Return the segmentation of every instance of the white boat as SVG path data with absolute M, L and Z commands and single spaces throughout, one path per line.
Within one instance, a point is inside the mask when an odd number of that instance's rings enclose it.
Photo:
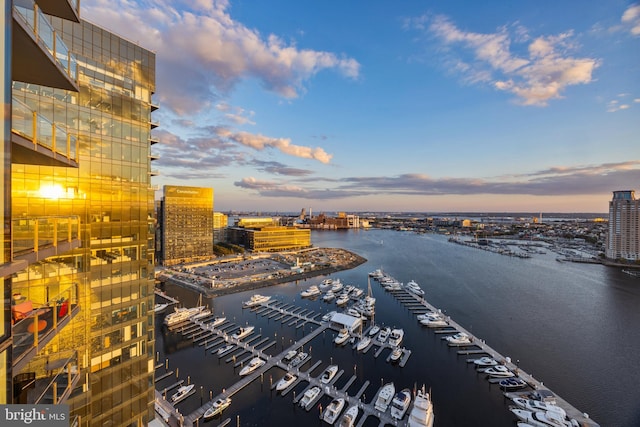
M 154 305 L 154 313 L 157 314 L 163 313 L 165 310 L 169 305 L 168 303 L 158 303 Z
M 353 405 L 347 409 L 341 418 L 338 425 L 340 427 L 352 427 L 355 425 L 355 421 L 359 413 L 359 409 L 357 405 Z
M 332 317 L 336 314 L 336 311 L 331 311 L 322 316 L 322 320 L 325 321 L 331 321 Z
M 474 360 L 473 364 L 474 363 L 477 367 L 485 367 L 494 366 L 498 364 L 498 362 L 494 359 L 490 357 L 484 357 Z
M 427 312 L 417 315 L 417 320 L 419 321 L 430 318 L 430 317 L 439 316 L 440 316 L 440 314 L 436 312 L 432 311 L 427 311 Z
M 511 378 L 506 378 L 499 381 L 499 385 L 502 389 L 507 390 L 515 390 L 527 387 L 528 383 L 522 379 L 518 377 L 509 377 Z
M 518 397 L 514 397 L 512 400 L 520 408 L 534 412 L 539 411 L 554 411 L 563 417 L 565 417 L 566 413 L 564 409 L 556 405 L 535 400 Z
M 391 408 L 390 410 L 392 418 L 400 420 L 403 418 L 411 402 L 411 393 L 410 389 L 406 388 L 396 394 L 393 399 L 391 403 Z
M 231 404 L 231 397 L 224 398 L 218 399 L 214 402 L 210 408 L 206 410 L 203 416 L 203 419 L 207 420 L 214 417 L 219 414 Z
M 219 357 L 223 356 L 228 353 L 232 351 L 235 347 L 235 345 L 233 344 L 229 344 L 227 345 L 222 347 L 217 350 L 217 354 Z
M 342 290 L 344 286 L 340 281 L 339 279 L 335 279 L 333 283 L 331 289 L 334 293 L 338 292 Z
M 380 331 L 380 327 L 379 326 L 374 324 L 370 330 L 369 331 L 369 336 L 375 336 Z
M 243 303 L 243 308 L 250 308 L 258 305 L 265 302 L 269 301 L 271 298 L 271 296 L 264 296 L 259 294 L 255 294 L 249 299 L 251 300 L 245 301 Z
M 353 291 L 349 294 L 351 299 L 359 299 L 364 293 L 364 291 L 362 289 L 358 288 L 354 288 Z
M 565 420 L 565 417 L 556 412 L 550 411 L 537 411 L 533 412 L 528 410 L 516 408 L 512 408 L 511 411 L 517 417 L 521 420 L 535 427 L 566 427 L 571 424 Z
M 472 343 L 472 338 L 464 332 L 460 332 L 456 334 L 455 335 L 446 337 L 446 340 L 451 344 L 455 345 L 464 344 L 468 344 Z
M 336 297 L 335 293 L 331 290 L 329 290 L 322 298 L 324 302 L 329 302 L 336 298 Z
M 279 381 L 276 385 L 276 390 L 278 391 L 282 391 L 289 387 L 291 384 L 297 380 L 297 376 L 287 372 L 283 378 L 279 380 Z
M 370 343 L 371 342 L 371 338 L 368 336 L 363 336 L 359 341 L 356 346 L 356 350 L 359 351 L 361 351 L 365 349 Z
M 195 315 L 201 312 L 205 309 L 205 306 L 197 306 L 199 307 L 185 308 L 175 308 L 174 312 L 169 314 L 165 317 L 164 322 L 167 326 L 172 326 L 184 322 L 188 320 Z
M 289 366 L 294 367 L 300 366 L 301 365 L 309 358 L 309 354 L 305 352 L 301 351 L 296 355 L 296 357 L 290 362 Z
M 403 353 L 404 349 L 405 348 L 395 347 L 394 347 L 390 356 L 390 360 L 394 362 L 397 362 L 401 357 Z
M 247 327 L 242 327 L 237 331 L 233 334 L 232 333 L 231 337 L 237 340 L 239 340 L 247 336 L 252 333 L 255 328 L 254 326 L 245 326 Z
M 371 277 L 378 280 L 384 277 L 384 272 L 383 274 L 382 269 L 377 269 L 367 274 Z
M 430 318 L 424 319 L 420 321 L 421 324 L 428 327 L 433 328 L 443 327 L 448 325 L 448 322 L 441 316 L 431 316 Z
M 433 427 L 434 417 L 433 406 L 429 395 L 425 390 L 423 385 L 422 389 L 418 390 L 417 394 L 414 400 L 413 406 L 408 419 L 407 426 L 410 427 Z
M 358 318 L 362 318 L 360 312 L 354 308 L 352 307 L 351 307 L 345 312 L 350 316 Z
M 193 389 L 196 386 L 193 384 L 189 384 L 191 385 L 182 386 L 178 389 L 176 393 L 171 396 L 171 400 L 174 404 L 179 402 L 186 398 Z
M 396 328 L 391 331 L 389 338 L 389 344 L 395 347 L 398 347 L 402 342 L 404 335 L 404 330 L 400 328 Z
M 249 374 L 259 368 L 265 364 L 265 361 L 257 357 L 251 359 L 248 364 L 241 369 L 239 373 L 240 376 L 245 376 Z
M 385 343 L 387 340 L 389 336 L 391 331 L 389 327 L 385 327 L 387 328 L 381 330 L 377 337 L 377 340 L 381 343 Z
M 211 310 L 207 309 L 205 309 L 195 314 L 189 319 L 195 321 L 208 316 L 212 313 Z
M 301 297 L 313 297 L 321 294 L 321 292 L 317 285 L 312 285 L 307 289 L 300 292 Z
M 498 365 L 487 368 L 483 371 L 491 377 L 497 377 L 506 378 L 515 376 L 515 374 L 503 365 Z
M 395 387 L 392 381 L 382 386 L 379 391 L 374 405 L 375 409 L 382 412 L 386 411 L 394 396 L 395 392 Z
M 333 400 L 326 408 L 323 414 L 323 420 L 329 424 L 333 425 L 339 416 L 345 404 L 345 399 L 341 398 Z
M 329 365 L 322 374 L 320 378 L 320 382 L 324 384 L 326 384 L 330 382 L 334 377 L 338 371 L 338 365 Z
M 212 327 L 214 327 L 214 328 L 221 325 L 222 324 L 226 321 L 226 317 L 215 317 L 211 323 Z
M 350 337 L 349 333 L 347 329 L 343 328 L 344 329 L 341 329 L 339 333 L 334 340 L 335 344 L 340 345 L 344 344 Z
M 287 352 L 283 358 L 283 361 L 288 362 L 289 362 L 298 354 L 297 350 L 291 350 Z
M 405 286 L 406 289 L 413 293 L 417 295 L 424 295 L 424 291 L 422 290 L 418 284 L 418 283 L 413 280 L 410 280 Z
M 299 404 L 306 409 L 306 408 L 318 395 L 321 391 L 320 387 L 316 386 L 315 386 L 305 391 L 301 399 L 300 400 Z
M 345 293 L 343 293 L 339 295 L 336 301 L 336 303 L 339 307 L 340 306 L 347 304 L 349 301 L 349 295 Z

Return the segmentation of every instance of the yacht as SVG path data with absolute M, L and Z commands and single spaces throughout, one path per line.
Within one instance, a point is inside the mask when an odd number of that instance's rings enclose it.
M 199 307 L 187 308 L 175 308 L 174 312 L 169 314 L 165 317 L 164 322 L 167 326 L 172 326 L 186 321 L 197 314 L 205 310 L 205 306 L 197 306 Z
M 409 427 L 432 427 L 434 420 L 433 406 L 429 394 L 425 392 L 424 385 L 420 391 L 419 389 L 415 398 L 412 409 L 410 413 L 407 425 Z
M 324 290 L 331 287 L 333 284 L 333 279 L 328 278 L 328 279 L 323 280 L 319 286 L 320 290 Z
M 511 400 L 519 407 L 526 410 L 534 412 L 539 411 L 555 411 L 563 417 L 565 417 L 566 413 L 564 409 L 556 405 L 535 400 L 518 397 L 515 397 Z
M 352 427 L 355 425 L 355 421 L 359 413 L 359 409 L 357 405 L 353 405 L 347 409 L 347 410 L 343 415 L 340 420 L 338 426 L 341 427 Z
M 394 382 L 390 382 L 381 387 L 379 391 L 374 405 L 375 409 L 382 412 L 386 411 L 394 396 L 395 392 L 395 387 L 393 383 Z
M 332 317 L 336 314 L 336 311 L 331 311 L 327 313 L 322 317 L 323 322 L 324 321 L 331 321 Z
M 231 402 L 231 397 L 217 399 L 210 408 L 206 410 L 203 416 L 203 420 L 207 420 L 223 412 L 223 410 L 230 406 Z
M 499 377 L 506 378 L 515 376 L 515 374 L 503 365 L 498 365 L 487 368 L 483 371 L 491 377 Z
M 512 408 L 511 412 L 522 421 L 537 427 L 547 427 L 551 426 L 556 427 L 564 427 L 568 425 L 563 415 L 553 411 L 537 411 L 533 412 L 528 410 L 517 408 Z
M 375 336 L 380 331 L 380 327 L 379 326 L 374 324 L 370 330 L 369 331 L 369 336 Z
M 320 387 L 316 386 L 315 386 L 305 391 L 301 399 L 300 400 L 299 404 L 306 409 L 307 406 L 319 395 L 321 391 Z
M 158 303 L 154 305 L 154 313 L 157 314 L 163 313 L 165 310 L 169 305 L 168 303 Z
M 289 387 L 291 384 L 297 380 L 297 376 L 287 372 L 283 378 L 279 380 L 279 381 L 276 385 L 276 390 L 278 391 L 282 391 Z
M 212 327 L 214 327 L 214 328 L 221 325 L 222 324 L 226 321 L 226 317 L 215 317 L 211 323 Z
M 323 414 L 323 420 L 329 424 L 333 425 L 339 416 L 345 404 L 345 398 L 337 398 L 332 401 L 326 408 Z
M 507 378 L 500 380 L 499 385 L 502 389 L 507 390 L 515 390 L 527 387 L 528 386 L 527 382 L 522 379 L 518 377 L 510 377 L 512 378 Z
M 391 332 L 389 327 L 385 327 L 387 328 L 381 330 L 377 337 L 377 340 L 381 343 L 385 343 L 387 340 Z
M 363 319 L 362 318 L 361 313 L 355 308 L 354 307 L 350 307 L 347 311 L 346 313 L 350 316 Z
M 440 314 L 436 312 L 430 310 L 426 312 L 418 315 L 417 316 L 417 320 L 419 321 L 427 319 L 431 317 L 438 316 L 440 316 Z
M 448 322 L 441 316 L 431 316 L 430 318 L 424 319 L 420 321 L 421 324 L 430 328 L 435 328 L 444 327 L 448 325 Z
M 242 308 L 250 308 L 258 305 L 265 302 L 269 301 L 271 298 L 271 296 L 265 296 L 258 294 L 254 294 L 248 301 L 244 301 L 242 306 L 244 307 Z
M 331 289 L 334 293 L 342 290 L 344 286 L 343 285 L 338 278 L 333 282 Z
M 338 371 L 338 365 L 331 365 L 327 367 L 323 373 L 320 378 L 320 382 L 324 384 L 326 384 L 330 382 L 334 377 Z
M 329 302 L 336 298 L 336 297 L 335 293 L 331 290 L 329 290 L 322 298 L 324 302 Z
M 338 297 L 336 301 L 337 306 L 341 306 L 347 304 L 349 301 L 349 295 L 345 293 L 341 293 Z
M 371 342 L 371 338 L 368 336 L 363 336 L 358 342 L 356 347 L 357 351 L 361 351 L 365 349 L 370 343 Z
M 308 288 L 300 293 L 301 297 L 313 297 L 318 295 L 322 293 L 321 292 L 317 285 L 313 285 Z
M 256 357 L 252 359 L 251 359 L 248 364 L 241 369 L 239 373 L 240 376 L 245 376 L 249 374 L 259 368 L 265 364 L 265 361 L 257 357 Z
M 473 361 L 473 362 L 476 366 L 477 367 L 485 367 L 494 366 L 498 364 L 498 362 L 494 359 L 490 357 L 484 357 L 480 358 Z
M 392 418 L 400 420 L 403 418 L 410 404 L 411 400 L 411 393 L 410 389 L 406 388 L 396 394 L 393 399 L 391 403 L 391 410 L 390 410 Z
M 252 333 L 255 328 L 254 326 L 245 326 L 247 327 L 242 327 L 237 331 L 233 334 L 232 333 L 231 338 L 233 338 L 237 340 L 240 340 L 245 337 Z
M 358 299 L 364 294 L 364 291 L 362 289 L 358 288 L 354 288 L 352 292 L 350 294 L 350 298 L 357 300 Z
M 207 309 L 205 309 L 195 314 L 190 318 L 190 320 L 195 321 L 203 318 L 208 316 L 212 313 L 211 310 Z
M 410 280 L 405 286 L 406 289 L 415 294 L 420 296 L 424 295 L 424 291 L 422 290 L 418 284 L 418 283 L 413 280 Z
M 378 280 L 384 277 L 384 272 L 383 274 L 382 269 L 377 269 L 367 274 L 371 277 Z
M 300 366 L 309 358 L 309 354 L 305 352 L 301 351 L 300 351 L 293 360 L 288 364 L 292 367 L 295 367 Z
M 176 393 L 171 396 L 171 400 L 174 404 L 179 402 L 188 397 L 189 393 L 193 390 L 195 386 L 194 384 L 189 384 L 191 385 L 182 386 L 178 389 Z
M 350 337 L 349 333 L 347 329 L 343 328 L 344 329 L 341 329 L 339 333 L 334 340 L 335 344 L 340 345 L 344 344 L 349 338 Z
M 390 356 L 390 360 L 394 362 L 397 362 L 402 356 L 404 349 L 405 348 L 395 347 L 394 347 Z
M 464 332 L 460 332 L 452 336 L 449 336 L 445 338 L 448 342 L 448 343 L 453 345 L 468 344 L 472 343 L 472 338 Z
M 389 344 L 394 347 L 398 347 L 402 342 L 404 336 L 404 332 L 402 328 L 398 328 L 392 330 L 389 337 Z
M 233 344 L 228 344 L 218 349 L 217 352 L 216 352 L 219 357 L 221 357 L 230 352 L 235 348 L 235 345 Z
M 289 362 L 298 354 L 297 350 L 291 350 L 287 352 L 283 358 L 283 361 L 288 362 Z

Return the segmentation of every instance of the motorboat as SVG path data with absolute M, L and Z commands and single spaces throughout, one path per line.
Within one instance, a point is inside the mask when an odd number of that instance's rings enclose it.
M 391 361 L 396 362 L 401 358 L 404 350 L 404 348 L 396 347 L 394 347 L 391 353 L 390 358 Z
M 387 328 L 382 329 L 379 334 L 378 333 L 377 340 L 381 343 L 385 343 L 387 340 L 389 336 L 391 331 L 389 327 L 385 327 Z
M 384 274 L 381 269 L 377 269 L 373 271 L 367 274 L 371 277 L 378 280 L 384 277 Z
M 356 346 L 356 350 L 358 351 L 362 351 L 363 350 L 370 344 L 371 340 L 372 339 L 368 336 L 363 336 L 358 342 Z
M 305 352 L 302 351 L 301 350 L 289 364 L 289 366 L 294 367 L 300 366 L 309 358 L 309 354 Z
M 335 293 L 331 290 L 330 290 L 325 294 L 324 294 L 322 298 L 324 302 L 329 302 L 336 298 L 336 297 Z
M 534 412 L 539 411 L 554 411 L 558 413 L 563 417 L 565 417 L 566 413 L 564 409 L 554 404 L 547 403 L 536 400 L 528 399 L 519 397 L 515 397 L 511 400 L 520 408 Z
M 156 314 L 160 314 L 164 312 L 169 305 L 168 303 L 158 303 L 154 305 L 154 313 Z
M 308 288 L 300 293 L 301 297 L 313 297 L 321 294 L 321 292 L 317 285 L 313 285 Z
M 517 408 L 512 408 L 511 411 L 520 420 L 537 427 L 565 427 L 569 425 L 564 416 L 559 413 L 552 411 L 537 411 L 533 412 L 528 410 Z
M 403 418 L 411 402 L 411 393 L 410 389 L 406 388 L 396 394 L 393 399 L 391 403 L 391 408 L 390 410 L 392 418 L 399 420 Z
M 331 321 L 332 317 L 336 314 L 336 311 L 331 311 L 322 316 L 322 320 L 325 321 Z
M 341 418 L 338 425 L 340 427 L 352 427 L 355 425 L 355 421 L 359 413 L 359 409 L 357 405 L 353 405 L 347 409 Z
M 335 344 L 340 345 L 344 344 L 350 337 L 350 335 L 347 329 L 343 328 L 344 329 L 341 329 L 339 333 L 334 340 Z
M 490 357 L 484 357 L 480 358 L 473 361 L 474 364 L 478 367 L 485 367 L 494 366 L 498 364 L 498 362 L 494 359 Z
M 441 316 L 430 316 L 429 318 L 421 320 L 420 322 L 421 324 L 430 328 L 435 328 L 448 326 L 448 322 Z
M 374 324 L 370 330 L 369 331 L 369 336 L 375 336 L 380 331 L 380 327 L 379 326 Z
M 333 279 L 329 278 L 324 280 L 323 280 L 319 286 L 320 290 L 324 290 L 331 287 L 333 284 Z
M 449 336 L 445 338 L 448 342 L 449 344 L 453 345 L 468 344 L 472 343 L 472 338 L 467 334 L 463 332 L 460 332 L 452 336 Z
M 498 365 L 487 368 L 483 371 L 491 377 L 499 377 L 506 378 L 515 376 L 515 374 L 503 365 Z
M 364 292 L 362 289 L 358 288 L 354 288 L 349 294 L 351 299 L 355 299 L 356 300 L 360 298 L 364 293 Z
M 349 301 L 349 295 L 345 293 L 341 293 L 338 297 L 336 301 L 337 306 L 341 306 L 347 304 Z
M 338 371 L 338 365 L 330 365 L 325 369 L 320 378 L 320 382 L 324 384 L 326 384 L 330 382 L 335 376 Z
M 214 417 L 219 414 L 231 404 L 231 397 L 223 398 L 218 399 L 213 403 L 211 407 L 206 410 L 203 416 L 204 419 L 207 420 Z
M 276 391 L 282 391 L 289 387 L 291 384 L 297 380 L 297 376 L 292 374 L 292 373 L 287 372 L 283 378 L 279 380 L 279 381 L 276 385 Z
M 231 338 L 233 338 L 237 340 L 240 340 L 245 337 L 252 333 L 255 328 L 254 326 L 245 326 L 247 327 L 242 327 L 237 331 L 233 334 L 232 333 Z
M 226 317 L 215 317 L 211 323 L 212 327 L 214 327 L 214 328 L 221 325 L 222 324 L 226 321 Z
M 427 311 L 427 312 L 420 314 L 417 315 L 417 320 L 419 321 L 423 320 L 428 319 L 431 317 L 438 316 L 440 316 L 440 314 L 436 312 L 432 311 Z
M 413 406 L 408 419 L 407 426 L 410 427 L 433 427 L 434 418 L 433 405 L 430 399 L 429 393 L 426 392 L 423 385 L 422 389 L 418 390 L 417 394 L 414 400 Z
M 528 386 L 527 382 L 522 379 L 518 377 L 510 377 L 512 378 L 507 378 L 500 380 L 499 385 L 502 389 L 507 390 L 515 390 L 527 387 Z
M 171 400 L 174 404 L 179 402 L 186 398 L 191 393 L 195 386 L 194 384 L 190 384 L 190 385 L 183 386 L 179 387 L 179 388 L 176 393 L 171 396 Z
M 205 310 L 206 306 L 197 306 L 199 307 L 185 308 L 175 308 L 174 312 L 169 314 L 165 316 L 164 323 L 168 326 L 173 326 L 186 321 L 197 314 Z
M 361 315 L 361 313 L 353 307 L 351 307 L 345 312 L 350 316 L 358 318 L 362 318 Z
M 262 366 L 266 363 L 265 361 L 257 357 L 251 359 L 248 364 L 241 369 L 239 373 L 240 376 L 245 376 L 249 374 Z
M 283 361 L 288 362 L 289 362 L 298 354 L 297 350 L 291 350 L 287 352 L 283 358 Z
M 399 328 L 394 328 L 396 329 L 392 329 L 389 338 L 389 344 L 394 347 L 398 347 L 402 342 L 404 336 L 404 332 L 403 329 Z
M 329 424 L 333 425 L 339 416 L 345 404 L 345 398 L 338 398 L 333 400 L 326 408 L 323 414 L 323 420 Z
M 335 279 L 333 283 L 331 289 L 334 293 L 338 292 L 342 290 L 344 286 L 339 279 Z
M 208 316 L 212 313 L 211 310 L 207 309 L 205 309 L 195 314 L 191 317 L 190 316 L 190 320 L 195 321 L 203 318 Z
M 321 391 L 320 387 L 316 386 L 315 386 L 305 391 L 301 399 L 300 400 L 299 404 L 306 409 L 307 406 L 319 395 Z
M 243 308 L 250 308 L 266 302 L 270 300 L 272 296 L 264 296 L 259 294 L 255 294 L 248 300 L 243 302 Z
M 235 347 L 235 345 L 233 344 L 228 344 L 218 349 L 217 352 L 216 352 L 219 357 L 221 357 L 227 354 L 232 351 Z
M 420 296 L 424 295 L 424 291 L 420 288 L 419 284 L 413 280 L 410 280 L 405 286 L 406 289 L 411 292 L 415 294 Z
M 382 412 L 386 411 L 393 398 L 395 394 L 395 387 L 392 381 L 382 386 L 378 392 L 376 400 L 374 405 L 375 409 Z

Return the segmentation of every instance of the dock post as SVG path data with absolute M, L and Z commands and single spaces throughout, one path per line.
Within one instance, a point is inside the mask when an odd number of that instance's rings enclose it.
M 176 368 L 176 378 L 180 377 L 179 376 L 179 368 L 180 367 Z

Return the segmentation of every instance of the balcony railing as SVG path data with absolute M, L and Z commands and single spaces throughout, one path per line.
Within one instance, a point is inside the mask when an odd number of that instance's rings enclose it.
M 67 158 L 76 162 L 78 161 L 78 141 L 75 135 L 68 133 L 66 129 L 52 122 L 45 117 L 32 110 L 29 106 L 14 97 L 12 100 L 12 131 L 33 142 L 35 150 L 39 146 L 44 147 Z
M 40 217 L 18 218 L 12 220 L 13 244 L 13 254 L 16 259 L 52 247 L 54 248 L 63 243 L 70 243 L 79 240 L 80 226 L 80 216 L 52 216 L 50 217 Z
M 20 389 L 18 394 L 14 398 L 14 403 L 37 404 L 55 404 L 64 403 L 66 399 L 70 396 L 73 389 L 80 379 L 80 373 L 78 367 L 78 360 L 77 351 L 74 350 L 61 353 L 55 353 L 58 359 L 54 360 L 47 359 L 35 364 L 34 369 L 14 376 L 13 381 Z
M 70 51 L 57 33 L 50 24 L 47 17 L 40 10 L 37 4 L 32 0 L 14 0 L 14 9 L 22 18 L 24 22 L 31 30 L 35 36 L 38 42 L 44 46 L 72 80 L 77 81 L 78 66 L 76 58 Z

